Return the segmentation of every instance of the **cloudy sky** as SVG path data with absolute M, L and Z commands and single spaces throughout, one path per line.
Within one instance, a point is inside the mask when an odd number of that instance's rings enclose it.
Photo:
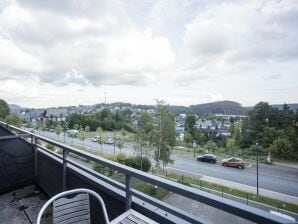
M 87 1 L 65 0 L 0 0 L 0 97 L 8 102 L 31 107 L 88 104 L 92 104 L 104 102 L 105 91 L 108 103 L 118 101 L 146 104 L 154 104 L 154 98 L 162 99 L 170 104 L 185 105 L 221 100 L 233 100 L 245 105 L 253 105 L 261 100 L 271 103 L 298 103 L 298 0 L 251 1 L 193 0 L 149 0 L 91 0 Z

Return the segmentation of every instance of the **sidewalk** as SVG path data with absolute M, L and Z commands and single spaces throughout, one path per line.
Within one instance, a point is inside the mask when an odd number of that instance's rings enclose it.
M 278 162 L 274 162 L 274 165 L 277 165 L 287 167 L 298 169 L 298 163 L 292 163 Z
M 255 193 L 256 195 L 256 187 L 246 185 L 234 182 L 221 179 L 207 176 L 192 172 L 174 168 L 170 167 L 166 168 L 169 170 L 173 170 L 177 173 L 186 175 L 187 176 L 194 177 L 201 180 L 217 184 L 223 185 L 223 186 L 237 189 L 248 192 L 249 193 Z M 263 196 L 269 197 L 275 199 L 294 204 L 298 205 L 298 197 L 288 195 L 277 192 L 272 191 L 260 188 L 259 189 L 259 194 Z

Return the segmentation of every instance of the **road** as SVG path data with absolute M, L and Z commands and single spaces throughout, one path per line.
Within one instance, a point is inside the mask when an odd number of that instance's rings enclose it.
M 234 182 L 256 187 L 256 166 L 254 165 L 245 169 L 241 170 L 236 168 L 226 167 L 221 166 L 219 163 L 215 164 L 204 163 L 196 161 L 194 158 L 187 157 L 176 155 L 171 156 L 175 160 L 174 164 L 169 166 L 178 169 L 182 169 L 187 171 L 222 179 Z M 294 196 L 298 196 L 298 169 L 281 166 L 273 165 L 259 164 L 259 187 L 265 189 L 289 195 Z
M 253 164 L 252 166 L 242 170 L 235 168 L 221 166 L 219 163 L 215 164 L 204 163 L 196 161 L 196 159 L 192 157 L 177 155 L 172 155 L 174 163 L 168 166 L 178 169 L 212 177 L 224 179 L 225 180 L 243 184 L 256 187 L 256 166 Z M 259 164 L 259 187 L 265 189 L 297 197 L 298 195 L 298 170 L 297 168 L 274 165 Z M 91 141 L 91 139 L 85 139 L 85 148 L 89 151 L 96 153 L 100 153 L 100 144 Z M 114 154 L 114 145 L 107 145 L 103 144 L 102 147 L 103 154 Z M 82 145 L 82 142 L 78 139 L 65 136 L 65 140 L 66 144 Z M 40 132 L 40 134 L 52 139 L 57 140 L 57 134 L 50 132 Z M 133 147 L 129 146 L 122 150 L 122 152 L 131 155 L 135 153 Z M 60 136 L 60 141 L 64 141 L 63 133 Z M 119 152 L 119 148 L 115 147 L 116 152 Z

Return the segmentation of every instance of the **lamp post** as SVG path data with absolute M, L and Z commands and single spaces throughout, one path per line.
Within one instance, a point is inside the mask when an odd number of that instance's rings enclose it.
M 258 143 L 256 143 L 256 155 L 257 169 L 256 170 L 257 174 L 256 172 L 257 176 L 257 195 L 259 195 L 259 168 L 258 170 L 259 166 L 258 167 L 259 163 L 259 150 Z
M 113 132 L 114 136 L 113 146 L 114 150 L 114 156 L 116 151 L 115 146 L 116 142 L 115 137 L 115 127 L 114 130 L 114 134 Z

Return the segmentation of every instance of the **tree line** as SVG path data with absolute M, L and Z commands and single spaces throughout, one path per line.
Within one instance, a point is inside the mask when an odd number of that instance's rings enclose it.
M 237 155 L 241 155 L 241 153 L 252 152 L 256 151 L 256 147 L 265 154 L 271 154 L 279 158 L 291 159 L 298 160 L 298 111 L 292 111 L 285 103 L 282 110 L 273 107 L 265 102 L 260 102 L 247 112 L 248 118 L 241 122 L 235 122 L 235 118 L 230 120 L 230 137 L 216 135 L 216 130 L 195 128 L 196 114 L 188 114 L 185 121 L 185 134 L 184 141 L 190 143 L 194 140 L 207 149 L 208 148 L 214 152 L 222 148 L 224 153 L 227 153 Z
M 80 127 L 84 128 L 88 126 L 90 129 L 90 131 L 96 131 L 97 128 L 100 127 L 105 131 L 119 130 L 123 129 L 130 132 L 135 132 L 135 130 L 131 123 L 132 121 L 132 111 L 128 109 L 121 111 L 117 111 L 113 113 L 108 109 L 106 108 L 91 114 L 83 114 L 73 113 L 68 116 L 66 120 L 68 125 L 69 130 L 70 129 L 76 129 Z
M 256 143 L 257 143 L 261 146 L 263 151 L 268 153 L 272 153 L 278 157 L 288 159 L 298 159 L 298 111 L 292 111 L 285 103 L 282 110 L 275 108 L 271 107 L 268 103 L 260 102 L 248 113 L 249 119 L 245 120 L 242 125 L 240 134 L 239 139 L 235 139 L 237 145 L 238 145 L 242 148 L 247 148 Z

